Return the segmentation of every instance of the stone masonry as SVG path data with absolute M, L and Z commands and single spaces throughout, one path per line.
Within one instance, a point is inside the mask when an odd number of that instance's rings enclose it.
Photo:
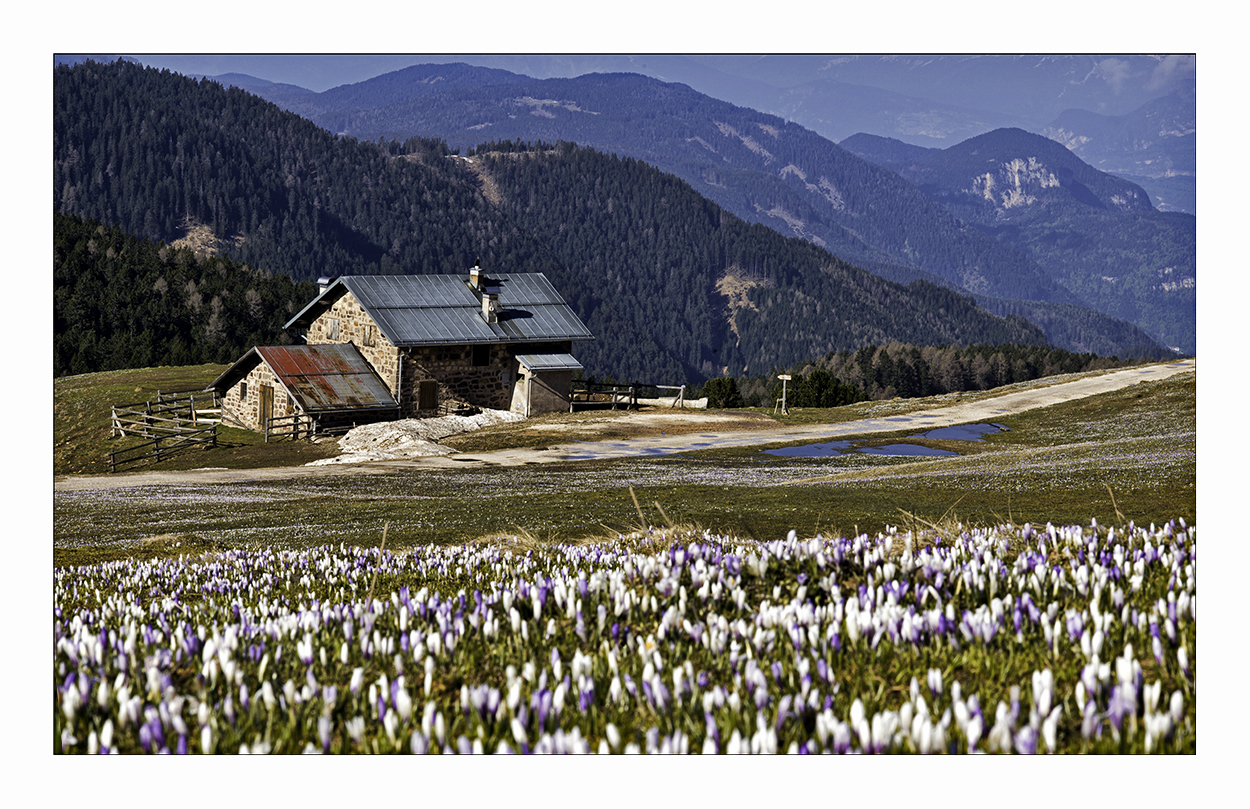
M 375 323 L 350 292 L 343 295 L 309 325 L 306 336 L 306 344 L 354 343 L 400 403 L 402 418 L 438 416 L 438 407 L 450 401 L 461 401 L 477 407 L 505 410 L 512 408 L 518 376 L 518 364 L 511 347 L 497 344 L 421 346 L 403 349 L 396 348 L 378 330 Z M 420 409 L 421 382 L 435 381 L 435 407 Z M 565 342 L 557 348 L 566 352 L 571 350 L 571 343 Z
M 273 390 L 273 417 L 293 415 L 295 411 L 294 407 L 284 388 L 278 383 L 274 374 L 267 364 L 262 361 L 243 378 L 229 388 L 222 400 L 223 417 L 236 421 L 254 430 L 264 431 L 260 411 L 262 386 L 270 386 Z

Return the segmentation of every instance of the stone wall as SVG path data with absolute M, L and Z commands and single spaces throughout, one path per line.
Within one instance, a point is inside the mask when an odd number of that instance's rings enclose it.
M 527 353 L 538 348 L 534 346 L 486 345 L 445 345 L 396 348 L 380 332 L 372 319 L 350 292 L 346 292 L 309 325 L 305 340 L 308 345 L 354 343 L 401 405 L 400 418 L 419 418 L 439 415 L 439 406 L 452 401 L 460 401 L 477 407 L 502 410 L 517 409 L 517 391 L 524 393 L 524 384 L 518 382 L 519 365 L 513 353 Z M 531 403 L 532 413 L 568 408 L 568 375 L 557 375 L 543 374 L 541 387 L 537 379 L 533 390 L 540 404 Z M 419 398 L 422 381 L 436 383 L 435 407 L 421 408 Z M 543 350 L 570 352 L 571 344 L 566 342 L 553 346 L 542 346 Z M 517 412 L 524 412 L 524 398 L 520 398 Z
M 421 417 L 437 415 L 437 408 L 423 410 L 418 407 L 420 382 L 432 380 L 437 383 L 436 399 L 438 406 L 457 399 L 477 407 L 504 410 L 508 409 L 517 375 L 517 362 L 505 345 L 448 345 L 414 347 L 403 352 L 401 417 Z
M 307 345 L 353 343 L 388 388 L 393 396 L 398 397 L 399 350 L 386 339 L 352 294 L 348 291 L 311 323 L 307 331 L 305 341 Z
M 286 391 L 278 381 L 269 366 L 262 361 L 245 376 L 227 390 L 222 400 L 223 417 L 245 425 L 253 430 L 264 431 L 264 425 L 261 421 L 260 410 L 261 387 L 267 385 L 274 389 L 273 417 L 293 415 L 296 409 Z M 246 384 L 246 396 L 242 395 Z

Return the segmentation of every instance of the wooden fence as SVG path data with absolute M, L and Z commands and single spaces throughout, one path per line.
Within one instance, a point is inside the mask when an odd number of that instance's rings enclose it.
M 636 407 L 640 385 L 624 385 L 612 383 L 600 383 L 583 380 L 573 380 L 570 392 L 570 413 L 574 411 L 579 404 L 588 407 L 608 405 L 614 410 L 623 405 L 627 408 Z
M 302 438 L 311 439 L 318 428 L 313 417 L 303 414 L 297 413 L 289 416 L 272 417 L 265 422 L 264 439 L 267 444 L 271 437 L 287 437 L 294 441 Z
M 154 437 L 154 430 L 162 435 L 166 434 L 171 426 L 195 426 L 220 423 L 220 401 L 215 391 L 192 391 L 157 392 L 156 399 L 141 403 L 112 406 L 112 436 L 138 435 L 148 438 Z
M 579 405 L 586 407 L 609 406 L 614 410 L 621 406 L 628 408 L 637 408 L 640 403 L 645 404 L 649 403 L 680 408 L 685 406 L 685 385 L 676 386 L 641 383 L 624 384 L 591 382 L 584 380 L 573 380 L 570 392 L 570 413 Z M 667 390 L 676 391 L 676 396 L 662 396 L 661 392 Z
M 116 472 L 118 467 L 125 464 L 150 459 L 162 460 L 184 450 L 199 446 L 216 446 L 217 436 L 216 424 L 200 429 L 172 428 L 171 432 L 156 437 L 141 444 L 120 450 L 109 451 L 110 472 Z
M 217 446 L 217 427 L 220 422 L 220 401 L 214 391 L 182 390 L 178 391 L 158 391 L 155 399 L 142 403 L 114 406 L 112 410 L 112 437 L 132 435 L 151 439 L 141 444 L 109 452 L 110 471 L 115 472 L 119 466 L 148 459 L 160 460 L 178 452 L 198 446 Z

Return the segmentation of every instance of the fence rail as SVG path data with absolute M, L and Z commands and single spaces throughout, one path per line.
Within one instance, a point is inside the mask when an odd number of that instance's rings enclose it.
M 585 380 L 573 380 L 570 391 L 570 413 L 577 405 L 594 406 L 610 405 L 614 409 L 621 405 L 631 408 L 639 407 L 640 401 L 644 403 L 650 401 L 676 408 L 685 408 L 685 385 L 676 386 L 647 383 L 636 383 L 628 384 L 592 382 Z M 675 396 L 663 396 L 662 391 L 675 391 Z
M 215 391 L 194 391 L 157 392 L 157 398 L 146 402 L 112 406 L 112 436 L 138 435 L 149 438 L 168 433 L 175 427 L 198 427 L 201 423 L 215 424 L 220 422 L 220 418 L 212 418 L 213 414 L 220 417 L 220 401 Z
M 110 471 L 115 472 L 121 465 L 154 458 L 160 460 L 173 454 L 195 446 L 216 446 L 217 438 L 216 432 L 220 419 L 200 415 L 220 415 L 220 400 L 214 391 L 180 390 L 176 391 L 157 391 L 156 399 L 141 403 L 113 406 L 111 418 L 111 437 L 138 436 L 151 440 L 135 446 L 109 452 Z M 149 452 L 136 453 L 149 448 Z
M 311 439 L 316 431 L 317 425 L 313 418 L 304 414 L 297 413 L 292 415 L 268 418 L 265 424 L 264 439 L 267 444 L 271 436 L 278 437 L 288 437 L 292 440 L 297 440 L 302 437 L 306 439 Z
M 109 451 L 110 472 L 116 472 L 121 465 L 154 458 L 159 461 L 185 450 L 197 446 L 216 446 L 216 424 L 205 428 L 158 436 L 141 444 L 119 450 Z M 135 455 L 129 455 L 149 448 L 150 451 Z

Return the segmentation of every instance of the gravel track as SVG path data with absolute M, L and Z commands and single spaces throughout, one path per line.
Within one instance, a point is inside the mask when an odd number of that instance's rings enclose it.
M 104 490 L 161 485 L 231 483 L 334 476 L 384 474 L 410 469 L 428 470 L 551 463 L 562 461 L 661 456 L 691 450 L 870 435 L 914 428 L 932 429 L 939 427 L 993 420 L 1001 417 L 1125 388 L 1142 381 L 1159 381 L 1184 372 L 1196 371 L 1196 358 L 1132 368 L 1056 384 L 1013 391 L 975 401 L 899 415 L 838 423 L 760 430 L 744 430 L 652 436 L 593 442 L 576 442 L 535 449 L 524 448 L 363 463 L 256 469 L 211 469 L 143 472 L 94 476 L 67 476 L 54 479 L 54 491 Z

